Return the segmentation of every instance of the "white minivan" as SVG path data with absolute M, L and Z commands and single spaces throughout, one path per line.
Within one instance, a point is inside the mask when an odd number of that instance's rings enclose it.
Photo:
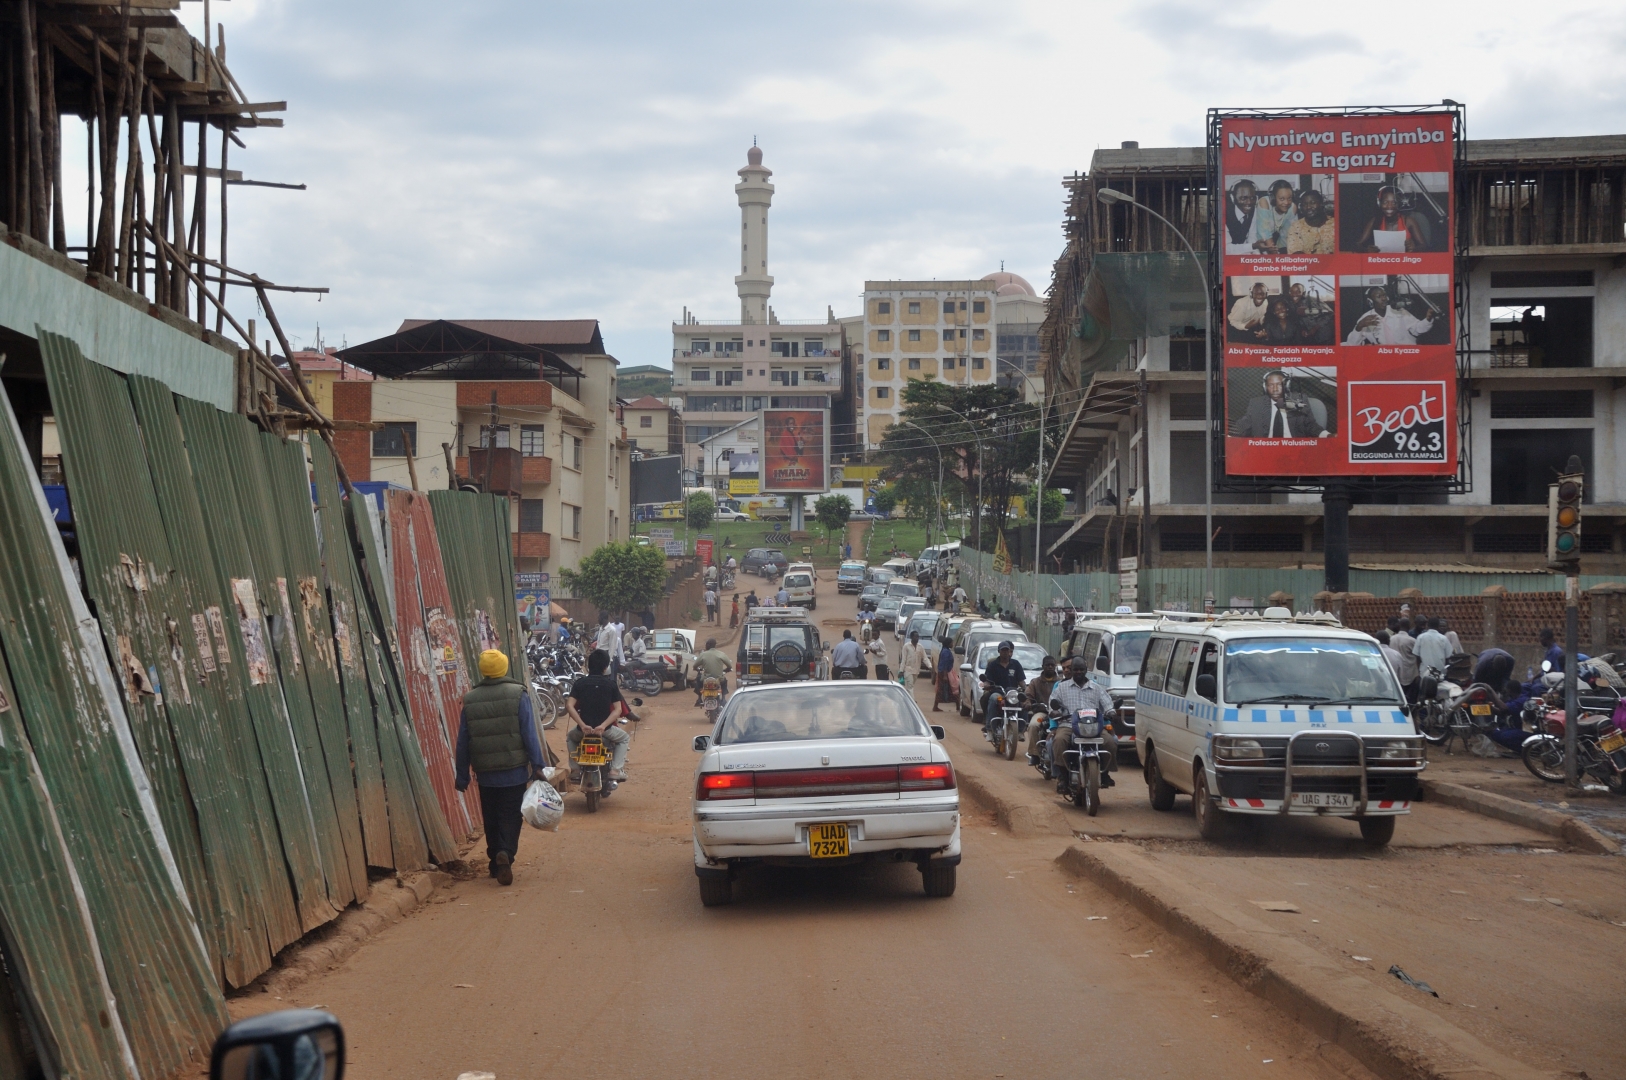
M 1062 660 L 1083 659 L 1088 669 L 1090 681 L 1110 695 L 1116 712 L 1113 728 L 1119 742 L 1120 757 L 1127 758 L 1138 752 L 1135 700 L 1142 660 L 1152 629 L 1162 617 L 1154 613 L 1135 613 L 1126 609 L 1109 614 L 1080 612 L 1062 649 Z
M 1333 816 L 1355 819 L 1367 844 L 1381 847 L 1391 840 L 1397 815 L 1408 814 L 1425 765 L 1422 742 L 1407 712 L 1403 693 L 1375 640 L 1323 613 L 1295 616 L 1285 608 L 1268 608 L 1264 613 L 1160 620 L 1152 630 L 1142 663 L 1136 697 L 1138 739 L 1151 806 L 1158 811 L 1172 810 L 1177 792 L 1191 794 L 1200 834 L 1210 840 L 1222 834 L 1226 814 Z
M 787 592 L 789 605 L 804 607 L 810 610 L 816 609 L 817 604 L 815 572 L 811 569 L 802 569 L 794 567 L 787 572 L 782 580 L 782 587 Z

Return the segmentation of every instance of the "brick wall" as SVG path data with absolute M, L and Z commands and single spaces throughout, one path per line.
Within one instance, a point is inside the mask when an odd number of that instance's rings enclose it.
M 1410 603 L 1413 617 L 1442 617 L 1457 634 L 1468 652 L 1494 647 L 1515 651 L 1538 644 L 1541 628 L 1551 628 L 1563 639 L 1566 603 L 1562 592 L 1509 593 L 1494 587 L 1481 596 L 1428 597 L 1415 592 L 1397 597 L 1317 594 L 1316 607 L 1338 613 L 1344 625 L 1373 634 L 1386 627 L 1389 618 L 1398 615 L 1402 603 Z M 1579 601 L 1579 643 L 1584 651 L 1595 654 L 1626 648 L 1626 586 L 1605 584 L 1583 592 Z
M 333 419 L 366 422 L 372 421 L 372 399 L 373 383 L 357 381 L 336 381 L 332 386 Z M 352 482 L 370 480 L 372 434 L 367 431 L 337 431 L 334 435 L 335 449 Z

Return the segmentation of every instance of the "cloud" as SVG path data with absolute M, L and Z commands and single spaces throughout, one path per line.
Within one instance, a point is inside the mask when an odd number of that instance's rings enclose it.
M 996 7 L 965 2 L 685 3 L 430 3 L 425 0 L 237 0 L 211 9 L 226 20 L 229 64 L 254 99 L 288 99 L 287 128 L 249 132 L 230 162 L 253 178 L 308 182 L 306 193 L 232 188 L 231 261 L 281 282 L 332 286 L 327 298 L 278 297 L 282 323 L 308 345 L 319 322 L 327 342 L 358 342 L 393 331 L 403 317 L 599 317 L 609 346 L 625 363 L 667 362 L 673 321 L 686 307 L 707 319 L 733 316 L 738 214 L 732 189 L 754 135 L 776 175 L 769 256 L 776 310 L 788 318 L 854 313 L 866 278 L 976 278 L 1005 264 L 1043 289 L 1062 243 L 1063 175 L 1086 168 L 1096 146 L 1198 144 L 1209 106 L 1396 104 L 1452 98 L 1467 102 L 1476 137 L 1625 131 L 1614 61 L 1626 36 L 1626 10 L 1554 0 L 1536 21 L 1512 2 L 1422 4 L 1313 19 L 1265 20 L 1215 5 L 1168 2 L 1145 6 L 1012 0 Z M 178 13 L 201 30 L 198 4 Z

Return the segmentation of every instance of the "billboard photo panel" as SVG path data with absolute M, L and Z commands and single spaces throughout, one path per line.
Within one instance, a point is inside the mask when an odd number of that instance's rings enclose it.
M 1270 111 L 1213 114 L 1210 155 L 1220 220 L 1216 222 L 1223 336 L 1224 456 L 1226 476 L 1307 479 L 1343 476 L 1454 476 L 1459 470 L 1453 190 L 1458 112 L 1424 109 L 1411 111 Z
M 765 494 L 798 494 L 821 493 L 829 489 L 829 415 L 827 410 L 785 409 L 769 409 L 762 412 L 762 441 L 760 475 L 760 491 Z

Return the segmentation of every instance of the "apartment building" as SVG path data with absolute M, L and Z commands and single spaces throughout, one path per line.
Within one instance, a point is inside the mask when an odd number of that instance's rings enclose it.
M 752 146 L 735 190 L 741 213 L 741 272 L 735 279 L 741 307 L 738 320 L 701 320 L 685 307 L 680 320 L 673 323 L 673 396 L 681 401 L 685 468 L 695 480 L 706 470 L 701 442 L 734 427 L 770 408 L 829 409 L 835 439 L 849 438 L 853 429 L 852 402 L 845 359 L 847 340 L 830 307 L 822 319 L 781 319 L 769 304 L 774 279 L 767 273 L 768 213 L 775 190 L 758 147 Z
M 995 358 L 995 309 L 1000 285 L 986 279 L 953 281 L 866 281 L 864 294 L 862 394 L 862 428 L 867 448 L 876 449 L 903 409 L 902 390 L 909 380 L 936 380 L 956 385 L 994 384 Z
M 377 425 L 375 430 L 340 431 L 335 440 L 352 480 L 387 480 L 424 490 L 471 482 L 510 498 L 516 570 L 531 572 L 571 568 L 599 545 L 628 538 L 629 443 L 617 394 L 617 361 L 605 351 L 597 320 L 406 320 L 394 335 L 339 351 L 340 358 L 376 374 L 375 382 L 340 382 L 333 385 L 334 419 Z
M 665 401 L 651 394 L 624 403 L 622 411 L 630 447 L 647 456 L 655 456 L 681 453 L 683 442 L 683 424 L 680 412 Z
M 332 387 L 338 381 L 371 381 L 374 377 L 371 373 L 363 370 L 338 358 L 338 349 L 333 346 L 318 350 L 294 350 L 293 360 L 298 363 L 305 385 L 310 388 L 317 407 L 326 415 L 332 416 Z M 287 368 L 287 363 L 278 365 Z
M 1626 135 L 1469 141 L 1453 192 L 1466 245 L 1467 308 L 1462 313 L 1468 376 L 1459 405 L 1469 413 L 1462 490 L 1368 486 L 1355 489 L 1350 510 L 1350 548 L 1355 564 L 1539 570 L 1544 566 L 1547 485 L 1573 454 L 1587 469 L 1584 557 L 1589 574 L 1626 572 Z M 1212 242 L 1206 152 L 1202 147 L 1146 148 L 1096 150 L 1088 174 L 1071 176 L 1066 247 L 1057 261 L 1042 336 L 1049 407 L 1066 434 L 1046 484 L 1072 490 L 1078 514 L 1067 536 L 1047 549 L 1064 567 L 1110 568 L 1118 554 L 1141 554 L 1160 567 L 1201 565 L 1204 558 L 1204 292 L 1176 234 L 1133 207 L 1100 203 L 1101 187 L 1125 191 L 1177 224 L 1200 250 Z M 1213 494 L 1216 562 L 1234 566 L 1312 566 L 1321 564 L 1323 507 L 1318 494 L 1219 491 Z M 1215 317 L 1215 365 L 1220 364 L 1220 320 Z

